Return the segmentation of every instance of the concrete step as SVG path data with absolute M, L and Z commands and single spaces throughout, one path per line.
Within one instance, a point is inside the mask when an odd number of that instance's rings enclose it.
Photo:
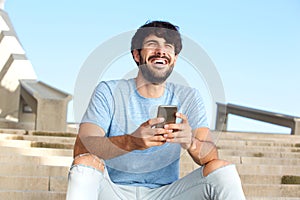
M 219 141 L 223 140 L 224 141 L 246 141 L 253 144 L 260 145 L 265 143 L 268 144 L 272 144 L 276 146 L 279 145 L 286 143 L 286 145 L 287 143 L 290 147 L 292 143 L 292 145 L 299 144 L 300 139 L 300 135 L 284 135 L 284 136 L 279 134 L 271 135 L 271 136 L 268 134 L 253 134 L 248 137 L 241 133 L 240 133 L 238 137 L 219 137 Z M 226 135 L 228 133 L 222 133 Z
M 36 156 L 16 155 L 12 154 L 10 155 L 4 154 L 0 154 L 0 164 L 4 164 L 9 165 L 13 162 L 15 164 L 20 164 L 24 165 L 28 164 L 33 165 L 39 165 L 58 166 L 71 166 L 73 159 L 71 156 L 46 156 L 48 155 L 42 156 Z
M 244 156 L 240 158 L 241 160 L 240 164 L 251 164 L 255 163 L 257 165 L 281 165 L 296 166 L 300 166 L 300 159 L 295 158 L 293 159 L 285 158 L 281 158 L 263 157 L 244 157 Z
M 261 141 L 265 140 L 272 141 L 276 141 L 281 140 L 290 141 L 293 143 L 297 141 L 300 141 L 300 135 L 280 134 L 274 133 L 276 134 L 268 133 L 263 133 L 243 132 L 217 132 L 213 131 L 212 133 L 215 137 L 216 138 L 224 139 L 237 140 L 257 140 Z
M 220 140 L 215 141 L 215 143 L 226 144 L 230 143 L 235 145 L 244 146 L 273 146 L 292 147 L 300 147 L 300 138 L 291 139 L 287 137 L 286 139 L 281 139 L 283 138 L 277 139 L 264 139 L 262 140 L 258 138 L 254 139 L 241 138 L 237 139 L 223 138 L 218 139 Z
M 66 149 L 73 149 L 73 143 L 71 144 L 56 143 L 50 142 L 41 142 L 37 141 L 21 140 L 12 140 L 0 139 L 0 146 L 20 147 L 36 147 L 49 148 Z
M 9 134 L 23 135 L 27 134 L 27 131 L 23 129 L 8 129 L 0 128 L 0 134 L 4 133 Z M 2 120 L 4 119 L 0 119 L 0 121 Z
M 67 189 L 67 184 L 68 182 L 67 177 L 59 177 L 39 176 L 5 176 L 1 175 L 0 178 L 0 186 L 1 190 L 21 190 L 26 191 L 30 190 L 35 191 L 33 190 L 44 191 L 48 191 L 65 192 Z
M 21 135 L 13 134 L 1 133 L 0 135 L 0 139 L 5 140 L 3 139 L 10 140 L 24 140 L 40 142 L 50 142 L 55 143 L 70 144 L 74 144 L 76 139 L 75 137 L 71 137 L 53 136 L 47 136 L 29 135 Z
M 300 159 L 300 153 L 298 152 L 278 152 L 266 151 L 262 151 L 255 149 L 247 150 L 243 150 L 225 149 L 219 149 L 219 156 L 221 157 L 228 156 L 232 156 L 251 157 L 260 157 L 277 158 L 296 159 Z
M 245 194 L 248 197 L 269 197 L 267 198 L 275 197 L 279 197 L 283 198 L 288 197 L 299 198 L 300 196 L 300 185 L 287 185 L 269 184 L 244 184 L 243 187 Z
M 31 191 L 13 190 L 0 190 L 0 195 L 1 199 L 6 200 L 13 200 L 11 199 L 18 200 L 65 200 L 66 198 L 66 194 L 65 192 L 41 191 Z
M 73 138 L 77 136 L 77 130 L 76 132 L 70 131 L 72 132 L 66 132 L 50 131 L 42 131 L 30 130 L 32 131 L 28 131 L 28 133 L 29 135 L 44 136 L 61 137 L 69 137 Z
M 283 175 L 291 175 L 300 176 L 300 165 L 296 166 L 278 165 L 266 165 L 248 164 L 237 164 L 237 169 L 240 175 L 276 175 L 274 176 Z
M 16 147 L 4 146 L 0 146 L 0 155 L 10 155 L 15 154 L 19 155 L 38 156 L 65 156 L 72 157 L 73 155 L 73 150 L 71 149 L 63 149 L 45 148 L 40 148 L 22 147 Z
M 281 184 L 282 175 L 251 175 L 241 174 L 240 177 L 243 184 L 243 185 L 248 184 Z
M 12 176 L 45 176 L 62 177 L 66 177 L 68 176 L 69 166 L 56 166 L 36 165 L 23 165 L 11 163 L 12 164 L 6 165 L 0 165 L 0 175 L 5 176 L 9 175 Z
M 299 200 L 299 197 L 247 197 L 247 200 Z
M 4 128 L 0 128 L 0 133 L 10 134 L 25 135 L 30 135 L 47 136 L 52 136 L 57 137 L 55 136 L 64 137 L 76 137 L 78 132 L 78 125 L 74 124 L 69 124 L 67 129 L 72 131 L 63 132 L 51 131 L 41 131 L 31 130 L 27 131 L 23 129 L 15 129 L 17 128 L 12 129 Z M 4 120 L 0 118 L 0 121 Z M 6 121 L 8 120 L 3 119 Z
M 273 146 L 234 146 L 233 144 L 231 145 L 217 145 L 217 148 L 221 150 L 222 149 L 229 149 L 239 151 L 254 151 L 252 150 L 263 152 L 284 152 L 288 153 L 291 152 L 295 152 L 300 153 L 300 148 L 298 147 L 285 147 L 277 146 L 279 147 Z
M 300 165 L 300 159 L 279 158 L 267 157 L 256 157 L 238 156 L 220 156 L 220 158 L 231 162 L 237 164 L 253 164 L 253 163 L 261 165 Z
M 216 142 L 217 146 L 239 146 L 243 147 L 248 146 L 257 146 L 276 147 L 291 147 L 300 148 L 300 141 L 295 141 L 295 140 L 291 142 L 290 140 L 282 140 L 282 139 L 277 141 L 271 140 L 270 141 L 266 140 L 265 141 L 261 140 L 234 140 L 226 139 L 222 139 L 217 141 Z

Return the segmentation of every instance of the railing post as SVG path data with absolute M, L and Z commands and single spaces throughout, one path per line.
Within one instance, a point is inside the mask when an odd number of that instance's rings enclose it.
M 216 121 L 216 125 L 215 129 L 218 131 L 226 131 L 227 129 L 227 123 L 228 117 L 227 108 L 226 104 L 217 103 L 217 110 Z
M 291 134 L 294 135 L 300 135 L 300 118 L 294 118 L 294 127 L 292 129 Z

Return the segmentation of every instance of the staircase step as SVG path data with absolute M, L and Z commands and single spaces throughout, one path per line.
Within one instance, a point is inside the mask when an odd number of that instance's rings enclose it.
M 31 191 L 9 190 L 0 190 L 0 193 L 1 199 L 5 199 L 10 200 L 10 199 L 23 200 L 65 200 L 66 198 L 66 194 L 65 192 L 41 191 Z
M 244 164 L 253 164 L 253 163 L 261 165 L 281 165 L 300 166 L 300 159 L 298 159 L 278 158 L 260 157 L 243 157 L 245 156 L 241 157 L 241 163 Z
M 300 166 L 296 166 L 278 165 L 258 165 L 254 163 L 252 164 L 236 164 L 238 172 L 239 170 L 240 175 L 284 175 L 292 175 L 299 176 L 300 174 Z
M 28 132 L 23 129 L 5 129 L 1 128 L 0 131 L 1 134 L 4 134 L 2 133 L 10 134 L 23 135 L 28 134 L 26 133 Z M 1 118 L 0 120 L 1 122 Z
M 65 132 L 49 131 L 38 131 L 32 130 L 34 131 L 28 131 L 29 136 L 30 135 L 43 136 L 60 137 L 66 137 L 75 138 L 77 136 L 77 132 Z
M 300 135 L 280 134 L 274 133 L 276 134 L 268 133 L 263 133 L 243 132 L 219 132 L 213 131 L 213 135 L 218 135 L 214 137 L 216 137 L 221 139 L 240 140 L 254 140 L 261 141 L 265 140 L 280 141 L 289 141 L 292 143 L 294 143 L 296 141 L 300 142 Z
M 218 145 L 217 143 L 217 147 L 219 150 L 223 149 L 227 149 L 240 151 L 251 151 L 268 152 L 283 152 L 287 153 L 292 152 L 300 152 L 300 148 L 298 147 L 290 147 L 272 146 L 240 146 L 238 145 L 236 146 L 232 144 L 233 145 Z
M 281 140 L 283 139 L 277 140 L 262 140 L 254 139 L 256 140 L 248 139 L 241 139 L 235 140 L 225 139 L 221 139 L 215 142 L 219 146 L 233 146 L 237 147 L 253 146 L 257 146 L 276 147 L 296 147 L 300 148 L 300 138 L 297 142 L 297 140 Z
M 255 149 L 251 150 L 242 150 L 224 149 L 220 149 L 218 150 L 220 158 L 221 157 L 228 156 L 233 156 L 252 157 L 260 157 L 277 158 L 296 159 L 300 159 L 300 153 L 298 152 L 280 152 L 264 151 L 260 151 Z
M 300 185 L 288 185 L 268 184 L 244 184 L 243 187 L 244 191 L 246 196 L 251 197 L 296 197 L 300 198 Z
M 253 164 L 253 163 L 261 165 L 300 165 L 300 159 L 295 159 L 281 158 L 263 157 L 255 157 L 237 156 L 220 156 L 220 158 L 231 162 L 237 164 Z
M 18 176 L 52 176 L 67 177 L 68 175 L 69 167 L 65 166 L 55 166 L 35 165 L 23 165 L 11 163 L 10 165 L 0 165 L 0 175 L 7 176 L 5 175 Z
M 3 164 L 11 164 L 13 160 L 14 165 L 15 164 L 20 164 L 24 165 L 28 164 L 33 165 L 39 165 L 58 166 L 71 166 L 72 160 L 73 162 L 73 157 L 69 156 L 46 156 L 48 155 L 42 156 L 36 156 L 16 155 L 12 154 L 10 155 L 4 154 L 0 154 L 0 163 Z
M 67 190 L 67 186 L 68 182 L 67 177 L 59 177 L 39 176 L 5 176 L 1 175 L 0 178 L 0 186 L 1 190 L 24 190 L 22 191 L 30 190 L 35 191 L 33 190 L 44 191 L 49 191 L 64 192 Z
M 247 197 L 247 200 L 299 200 L 299 197 Z
M 37 156 L 45 156 L 43 155 L 50 156 L 68 156 L 72 157 L 73 155 L 73 149 L 60 149 L 46 148 L 42 148 L 20 147 L 1 146 L 0 147 L 0 155 L 9 155 L 13 154 Z
M 75 143 L 67 144 L 62 143 L 44 142 L 37 141 L 23 140 L 12 140 L 0 139 L 0 146 L 20 147 L 36 147 L 49 148 L 66 149 L 73 149 L 73 144 Z
M 28 135 L 23 135 L 13 134 L 1 133 L 0 135 L 0 139 L 3 140 L 24 140 L 40 142 L 48 142 L 55 143 L 70 144 L 74 144 L 76 138 L 74 137 L 70 137 L 52 136 L 46 136 Z
M 281 184 L 282 175 L 253 175 L 241 174 L 240 177 L 243 184 Z
M 48 187 L 49 179 L 48 177 L 44 177 L 28 176 L 0 176 L 0 188 L 3 190 L 33 190 L 48 191 Z

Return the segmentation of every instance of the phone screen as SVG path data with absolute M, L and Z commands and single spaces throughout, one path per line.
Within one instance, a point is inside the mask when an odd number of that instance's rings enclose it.
M 158 128 L 163 128 L 165 124 L 177 123 L 176 122 L 176 118 L 177 106 L 171 105 L 160 105 L 158 108 L 157 118 L 158 117 L 162 117 L 166 120 L 164 122 L 157 125 L 155 126 Z

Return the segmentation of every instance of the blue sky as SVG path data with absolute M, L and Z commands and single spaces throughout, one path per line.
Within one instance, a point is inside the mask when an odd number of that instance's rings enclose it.
M 39 80 L 72 94 L 78 73 L 84 62 L 93 50 L 110 38 L 121 33 L 135 29 L 149 20 L 166 20 L 178 25 L 182 34 L 186 35 L 202 47 L 214 63 L 221 78 L 224 88 L 227 102 L 249 107 L 296 116 L 300 116 L 300 22 L 300 1 L 294 0 L 282 1 L 278 0 L 226 1 L 178 1 L 178 3 L 165 1 L 96 1 L 81 1 L 77 2 L 68 0 L 60 1 L 38 1 L 30 0 L 26 1 L 6 0 L 5 10 L 9 15 L 15 29 L 28 57 L 33 65 Z M 229 116 L 229 129 L 236 130 L 257 131 L 287 133 L 289 129 L 237 117 Z M 72 121 L 72 111 L 67 118 Z

